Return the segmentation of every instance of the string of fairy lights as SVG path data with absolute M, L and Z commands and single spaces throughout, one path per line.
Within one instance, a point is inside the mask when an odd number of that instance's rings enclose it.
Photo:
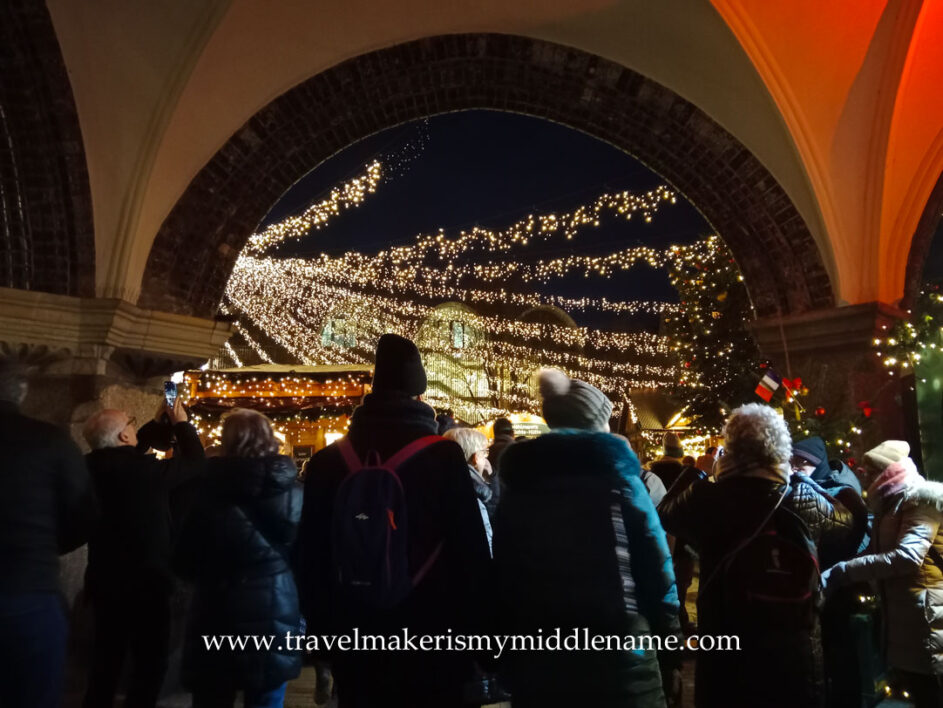
M 378 336 L 392 331 L 417 340 L 430 370 L 430 398 L 445 407 L 460 408 L 449 385 L 434 386 L 436 362 L 454 375 L 458 361 L 463 375 L 478 377 L 463 388 L 475 392 L 477 416 L 538 409 L 533 383 L 519 372 L 531 373 L 541 366 L 553 366 L 601 388 L 621 408 L 631 389 L 703 385 L 694 377 L 679 374 L 676 344 L 668 337 L 647 332 L 627 332 L 575 326 L 568 319 L 509 317 L 475 311 L 471 307 L 559 308 L 565 312 L 602 312 L 623 315 L 675 315 L 684 309 L 677 304 L 655 301 L 620 301 L 599 297 L 569 297 L 545 294 L 527 287 L 577 274 L 587 278 L 607 278 L 640 265 L 677 270 L 703 257 L 703 249 L 719 248 L 719 239 L 662 249 L 636 245 L 601 255 L 569 254 L 550 258 L 522 259 L 521 250 L 536 243 L 569 242 L 606 221 L 640 219 L 649 224 L 660 209 L 677 201 L 676 193 L 665 185 L 639 194 L 626 191 L 601 194 L 588 203 L 563 213 L 530 214 L 499 230 L 476 226 L 452 236 L 442 230 L 369 254 L 350 252 L 337 256 L 322 253 L 308 258 L 279 256 L 279 245 L 312 235 L 345 210 L 359 207 L 401 168 L 378 158 L 299 214 L 268 226 L 252 237 L 236 263 L 225 293 L 224 306 L 237 317 L 238 334 L 263 362 L 273 360 L 250 330 L 258 331 L 301 363 L 313 365 L 370 364 Z M 443 318 L 440 303 L 450 300 L 467 305 Z M 415 157 L 416 145 L 406 160 Z
M 429 137 L 428 121 L 420 121 L 417 125 L 416 134 L 401 147 L 387 156 L 373 160 L 364 166 L 360 173 L 331 189 L 329 193 L 304 210 L 300 215 L 292 216 L 273 224 L 250 236 L 244 250 L 246 254 L 260 254 L 285 241 L 302 238 L 313 230 L 319 230 L 327 225 L 329 221 L 344 211 L 361 205 L 369 195 L 374 193 L 382 182 L 400 177 L 406 172 L 409 164 L 422 154 Z

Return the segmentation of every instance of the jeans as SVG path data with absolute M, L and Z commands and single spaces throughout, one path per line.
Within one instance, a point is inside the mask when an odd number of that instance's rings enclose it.
M 212 690 L 194 690 L 192 708 L 232 708 L 236 698 L 236 689 L 217 689 Z M 287 686 L 286 682 L 279 687 L 268 691 L 244 691 L 244 708 L 279 708 L 283 706 Z
M 55 593 L 0 594 L 0 706 L 40 708 L 58 708 L 61 700 L 68 625 L 61 597 Z

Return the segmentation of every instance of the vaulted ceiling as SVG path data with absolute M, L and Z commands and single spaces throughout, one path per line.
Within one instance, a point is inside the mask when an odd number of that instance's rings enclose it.
M 911 242 L 919 223 L 933 228 L 938 218 L 920 220 L 943 168 L 943 40 L 943 3 L 926 0 L 839 0 L 835 2 L 744 0 L 545 0 L 521 3 L 487 0 L 319 3 L 308 0 L 216 0 L 149 3 L 120 0 L 48 0 L 47 4 L 71 84 L 86 155 L 94 221 L 97 295 L 136 300 L 155 236 L 191 182 L 247 120 L 291 88 L 353 57 L 424 37 L 457 33 L 504 33 L 569 46 L 629 68 L 669 89 L 700 109 L 753 153 L 791 200 L 818 246 L 838 303 L 898 302 L 903 296 Z

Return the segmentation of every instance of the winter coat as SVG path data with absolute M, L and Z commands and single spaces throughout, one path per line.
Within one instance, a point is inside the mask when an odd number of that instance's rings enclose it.
M 903 491 L 885 497 L 877 496 L 868 500 L 876 512 L 869 554 L 837 564 L 828 575 L 828 587 L 861 581 L 877 581 L 884 612 L 884 640 L 888 664 L 895 668 L 922 674 L 943 674 L 943 527 L 943 483 L 919 481 Z
M 493 441 L 489 448 L 488 454 L 488 458 L 493 471 L 496 475 L 500 470 L 501 458 L 505 450 L 509 447 L 514 444 L 514 439 L 512 435 L 504 434 L 499 434 L 495 436 Z
M 773 633 L 759 626 L 751 637 L 742 631 L 741 618 L 727 616 L 723 599 L 724 587 L 721 576 L 711 579 L 725 557 L 758 530 L 782 493 L 786 472 L 755 470 L 750 474 L 724 474 L 713 484 L 699 469 L 687 468 L 684 475 L 668 493 L 658 510 L 667 532 L 686 538 L 699 553 L 701 586 L 698 597 L 698 626 L 702 634 L 722 635 L 739 634 L 742 652 L 700 652 L 697 656 L 695 689 L 696 705 L 708 707 L 724 705 L 804 707 L 821 705 L 823 697 L 822 650 L 817 619 L 812 628 L 797 628 Z M 777 531 L 814 554 L 813 537 L 821 543 L 834 543 L 848 533 L 844 511 L 826 499 L 816 499 L 817 489 L 801 483 L 792 486 L 772 519 Z
M 814 481 L 834 495 L 837 490 L 844 487 L 852 488 L 860 498 L 862 491 L 860 483 L 854 473 L 843 463 L 837 460 L 831 461 L 827 460 L 827 451 L 824 441 L 819 437 L 810 437 L 794 443 L 794 450 L 802 450 L 809 453 L 820 460 L 810 476 Z
M 493 495 L 491 486 L 485 481 L 475 468 L 470 465 L 468 465 L 469 473 L 478 502 L 481 513 L 489 548 L 491 551 L 493 536 L 492 525 L 488 505 L 491 501 Z
M 73 550 L 85 543 L 95 521 L 96 511 L 94 496 L 86 465 L 78 448 L 65 432 L 54 426 L 22 415 L 14 404 L 0 401 L 0 443 L 5 454 L 0 476 L 0 576 L 0 593 L 54 593 L 59 591 L 59 555 Z
M 304 505 L 296 557 L 296 565 L 303 610 L 312 633 L 343 633 L 356 626 L 362 631 L 401 632 L 405 626 L 411 633 L 482 632 L 489 606 L 481 599 L 496 591 L 490 581 L 490 555 L 482 517 L 462 449 L 453 441 L 441 440 L 420 451 L 397 469 L 404 490 L 409 534 L 409 568 L 414 575 L 441 545 L 441 551 L 413 592 L 397 608 L 368 616 L 360 608 L 349 606 L 343 597 L 335 596 L 333 577 L 332 523 L 336 492 L 349 471 L 336 445 L 327 446 L 308 461 L 305 471 Z M 338 652 L 333 658 L 337 685 L 372 693 L 363 700 L 384 701 L 422 696 L 446 705 L 474 671 L 471 657 L 461 652 L 413 652 L 360 655 L 354 652 Z M 425 403 L 402 395 L 371 393 L 353 413 L 348 439 L 361 460 L 375 450 L 384 461 L 414 440 L 437 433 L 434 410 Z M 363 680 L 365 670 L 372 678 L 367 684 Z
M 677 591 L 667 541 L 646 488 L 641 479 L 639 462 L 624 439 L 608 433 L 557 429 L 534 440 L 521 442 L 508 449 L 501 460 L 505 490 L 495 518 L 494 554 L 496 569 L 501 633 L 546 635 L 559 626 L 564 637 L 575 628 L 588 628 L 590 635 L 674 635 L 679 632 Z M 505 654 L 507 686 L 514 697 L 537 702 L 567 700 L 574 705 L 664 706 L 664 698 L 657 658 L 652 650 L 592 652 L 512 652 Z
M 642 479 L 648 490 L 653 503 L 657 508 L 667 492 L 666 488 L 660 477 L 648 470 L 641 469 L 641 475 Z
M 794 443 L 794 449 L 804 450 L 820 460 L 808 478 L 821 487 L 825 492 L 841 502 L 851 514 L 853 529 L 850 537 L 858 539 L 855 548 L 842 547 L 833 549 L 822 549 L 822 570 L 841 560 L 845 560 L 864 550 L 867 544 L 867 536 L 869 520 L 868 510 L 862 496 L 861 485 L 855 473 L 842 462 L 838 460 L 828 461 L 825 442 L 819 437 L 811 437 Z
M 208 474 L 183 528 L 176 549 L 174 567 L 180 576 L 195 583 L 195 592 L 188 619 L 183 658 L 182 681 L 190 689 L 226 688 L 262 691 L 274 689 L 300 673 L 302 657 L 299 651 L 290 651 L 284 642 L 285 632 L 303 633 L 297 592 L 290 566 L 290 550 L 294 541 L 301 512 L 302 492 L 296 481 L 297 470 L 291 458 L 279 455 L 258 458 L 223 457 L 207 460 Z M 206 650 L 202 635 L 275 635 L 277 648 L 262 652 L 253 647 L 244 651 Z
M 172 458 L 161 460 L 146 452 L 155 437 L 169 437 L 171 427 L 150 422 L 140 429 L 138 447 L 128 445 L 95 450 L 85 456 L 101 509 L 101 517 L 90 538 L 87 577 L 87 588 L 92 595 L 142 583 L 161 587 L 169 593 L 172 588 L 171 560 L 173 528 L 171 510 L 171 497 L 175 491 L 205 473 L 205 459 L 202 445 L 194 427 L 186 422 L 171 426 L 177 443 L 177 452 Z
M 650 471 L 660 478 L 666 490 L 669 490 L 679 477 L 684 469 L 684 466 L 679 458 L 663 457 L 651 463 L 650 467 Z

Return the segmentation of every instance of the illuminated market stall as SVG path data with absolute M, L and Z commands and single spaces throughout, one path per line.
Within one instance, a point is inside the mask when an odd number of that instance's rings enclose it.
M 315 366 L 261 364 L 256 366 L 216 370 L 194 370 L 185 373 L 181 390 L 201 438 L 206 445 L 218 445 L 221 433 L 220 417 L 227 411 L 237 408 L 248 408 L 262 412 L 272 420 L 277 434 L 285 441 L 287 450 L 299 463 L 346 433 L 353 410 L 369 390 L 373 367 L 365 365 Z

